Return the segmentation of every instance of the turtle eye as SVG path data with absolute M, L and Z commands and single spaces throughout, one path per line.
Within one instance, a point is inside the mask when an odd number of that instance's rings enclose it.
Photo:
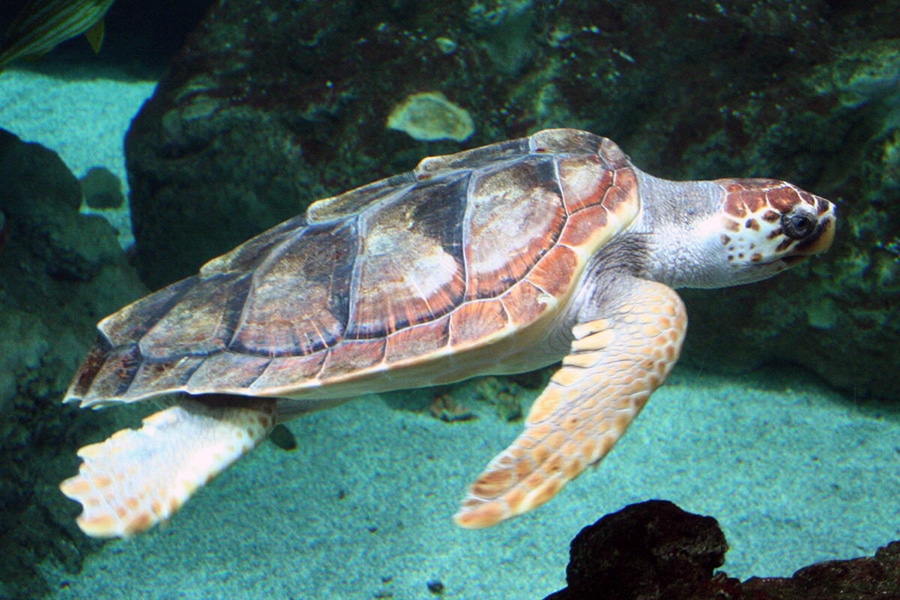
M 802 239 L 808 236 L 814 231 L 816 223 L 815 218 L 811 215 L 801 212 L 796 212 L 783 215 L 781 221 L 782 229 L 787 236 L 793 239 Z

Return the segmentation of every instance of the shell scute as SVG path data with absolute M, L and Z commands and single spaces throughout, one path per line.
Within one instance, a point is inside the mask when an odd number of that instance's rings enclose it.
M 527 280 L 545 293 L 557 298 L 563 297 L 571 287 L 570 282 L 560 277 L 559 273 L 572 273 L 577 272 L 579 259 L 574 250 L 564 245 L 557 245 L 546 254 L 528 274 Z
M 606 231 L 609 223 L 609 211 L 601 204 L 583 209 L 569 218 L 566 228 L 560 238 L 559 243 L 569 247 L 576 248 L 596 246 L 598 233 Z
M 555 303 L 546 291 L 542 290 L 528 280 L 525 280 L 514 286 L 500 298 L 509 316 L 510 325 L 514 327 L 522 327 L 535 321 L 548 311 L 548 304 Z
M 207 360 L 205 356 L 188 356 L 175 360 L 168 360 L 161 362 L 146 360 L 139 366 L 128 388 L 128 393 L 137 396 L 152 396 L 155 390 L 162 389 L 173 391 L 185 390 L 188 382 L 196 372 Z M 237 369 L 237 361 L 232 361 Z
M 564 200 L 567 211 L 571 214 L 600 204 L 606 191 L 613 183 L 614 172 L 605 167 L 598 155 L 579 155 L 561 158 L 558 162 L 559 179 L 564 182 Z
M 447 315 L 430 323 L 425 323 L 396 332 L 387 338 L 387 343 L 385 351 L 385 361 L 391 364 L 427 355 L 449 347 L 450 343 L 450 332 L 449 328 L 451 317 Z
M 174 305 L 178 303 L 184 294 L 195 286 L 198 278 L 191 277 L 168 286 L 123 308 L 100 321 L 98 327 L 102 338 L 108 341 L 110 347 L 117 347 L 135 342 L 143 337 Z
M 271 359 L 264 370 L 256 380 L 247 386 L 248 390 L 255 392 L 263 392 L 278 393 L 279 390 L 290 389 L 312 381 L 318 381 L 327 356 L 327 351 L 320 351 L 306 356 L 276 357 Z
M 509 317 L 501 301 L 495 299 L 468 302 L 452 313 L 450 327 L 450 344 L 454 347 L 463 347 L 469 344 L 496 337 L 509 325 Z
M 354 287 L 346 286 L 351 298 L 351 312 L 345 337 L 352 339 L 383 337 L 401 329 L 436 319 L 448 313 L 463 301 L 466 286 L 461 222 L 464 214 L 468 175 L 445 178 L 412 190 L 392 203 L 365 217 L 361 228 Z
M 466 219 L 469 236 L 465 251 L 469 272 L 468 299 L 489 298 L 498 296 L 522 279 L 525 275 L 557 241 L 565 225 L 566 214 L 552 156 L 533 156 L 507 168 L 486 174 L 473 183 Z M 501 249 L 498 240 L 504 240 Z
M 237 390 L 246 389 L 253 385 L 265 373 L 273 359 L 269 357 L 259 356 L 229 352 L 223 352 L 211 356 L 203 360 L 192 373 L 185 386 L 198 394 L 204 385 L 208 386 L 214 381 L 215 389 L 208 391 Z
M 597 154 L 601 147 L 604 138 L 588 132 L 568 129 L 548 129 L 536 133 L 529 138 L 531 150 L 536 153 L 559 154 Z
M 331 379 L 336 379 L 374 367 L 384 363 L 386 343 L 385 339 L 374 339 L 372 340 L 349 340 L 328 351 L 324 366 L 319 377 L 323 382 Z
M 274 248 L 254 271 L 246 303 L 238 312 L 240 318 L 229 347 L 230 351 L 268 356 L 287 356 L 308 354 L 335 345 L 343 335 L 349 312 L 348 293 L 350 286 L 358 238 L 355 219 L 346 219 L 328 225 L 303 228 Z
M 241 311 L 250 290 L 251 276 L 246 273 L 216 274 L 206 279 L 196 279 L 193 286 L 185 289 L 178 301 L 169 307 L 167 312 L 158 316 L 158 320 L 140 339 L 141 354 L 145 359 L 162 362 L 184 356 L 206 355 L 225 350 L 234 334 Z
M 96 369 L 96 373 L 89 385 L 85 386 L 83 381 L 80 396 L 86 398 L 96 398 L 99 403 L 106 398 L 117 398 L 127 393 L 143 360 L 138 345 L 134 343 L 110 349 L 103 362 L 96 362 L 90 365 L 84 365 L 81 369 L 90 368 Z M 82 379 L 78 377 L 76 381 Z
M 640 204 L 638 199 L 639 191 L 637 176 L 633 168 L 628 167 L 614 171 L 613 184 L 608 188 L 602 203 L 610 212 L 620 215 L 625 222 L 630 222 Z
M 528 137 L 523 139 L 511 140 L 469 150 L 449 155 L 428 157 L 420 161 L 413 173 L 419 178 L 427 178 L 432 179 L 460 170 L 477 170 L 489 166 L 501 164 L 503 160 L 514 160 L 530 154 L 531 148 Z
M 408 174 L 403 174 L 370 184 L 344 193 L 334 197 L 319 200 L 308 207 L 306 217 L 310 223 L 321 223 L 357 215 L 369 207 L 388 202 L 403 195 L 416 186 L 416 178 Z
M 301 229 L 309 224 L 305 215 L 300 215 L 284 222 L 258 235 L 223 255 L 212 259 L 202 266 L 199 274 L 201 278 L 207 278 L 217 274 L 224 274 L 236 272 L 247 272 L 256 268 L 269 254 L 270 250 L 296 234 Z

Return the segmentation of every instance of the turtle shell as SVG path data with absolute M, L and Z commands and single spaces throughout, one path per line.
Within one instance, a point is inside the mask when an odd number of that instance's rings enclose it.
M 415 170 L 314 203 L 305 214 L 274 227 L 202 267 L 199 274 L 143 298 L 101 321 L 98 341 L 78 373 L 66 398 L 88 405 L 135 401 L 173 392 L 297 398 L 341 398 L 369 392 L 430 385 L 482 374 L 521 371 L 558 360 L 537 349 L 573 296 L 591 256 L 633 221 L 640 207 L 635 169 L 615 143 L 589 133 L 565 129 L 542 131 L 530 137 L 421 161 Z

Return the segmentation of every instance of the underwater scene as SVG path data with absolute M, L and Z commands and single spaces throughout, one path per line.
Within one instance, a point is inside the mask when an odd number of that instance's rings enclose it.
M 7 0 L 0 10 L 0 599 L 190 598 L 365 599 L 900 599 L 900 13 L 900 0 L 844 1 L 405 0 Z

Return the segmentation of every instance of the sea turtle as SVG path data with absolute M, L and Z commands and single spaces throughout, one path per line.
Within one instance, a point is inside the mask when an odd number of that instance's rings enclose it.
M 415 170 L 314 203 L 307 211 L 205 264 L 198 274 L 149 295 L 99 322 L 99 337 L 64 398 L 87 407 L 136 402 L 176 393 L 169 407 L 145 419 L 141 430 L 123 429 L 105 441 L 82 448 L 79 474 L 60 484 L 63 493 L 84 505 L 77 524 L 90 536 L 128 536 L 170 517 L 199 487 L 263 440 L 276 424 L 368 393 L 449 383 L 479 375 L 523 372 L 563 361 L 529 411 L 524 432 L 489 464 L 473 485 L 455 518 L 462 527 L 486 527 L 544 504 L 587 467 L 602 459 L 669 373 L 679 355 L 687 324 L 685 309 L 673 287 L 727 287 L 768 278 L 830 247 L 837 219 L 831 202 L 782 181 L 757 179 L 676 182 L 655 178 L 637 169 L 614 142 L 584 131 L 554 128 L 524 138 L 421 161 Z

